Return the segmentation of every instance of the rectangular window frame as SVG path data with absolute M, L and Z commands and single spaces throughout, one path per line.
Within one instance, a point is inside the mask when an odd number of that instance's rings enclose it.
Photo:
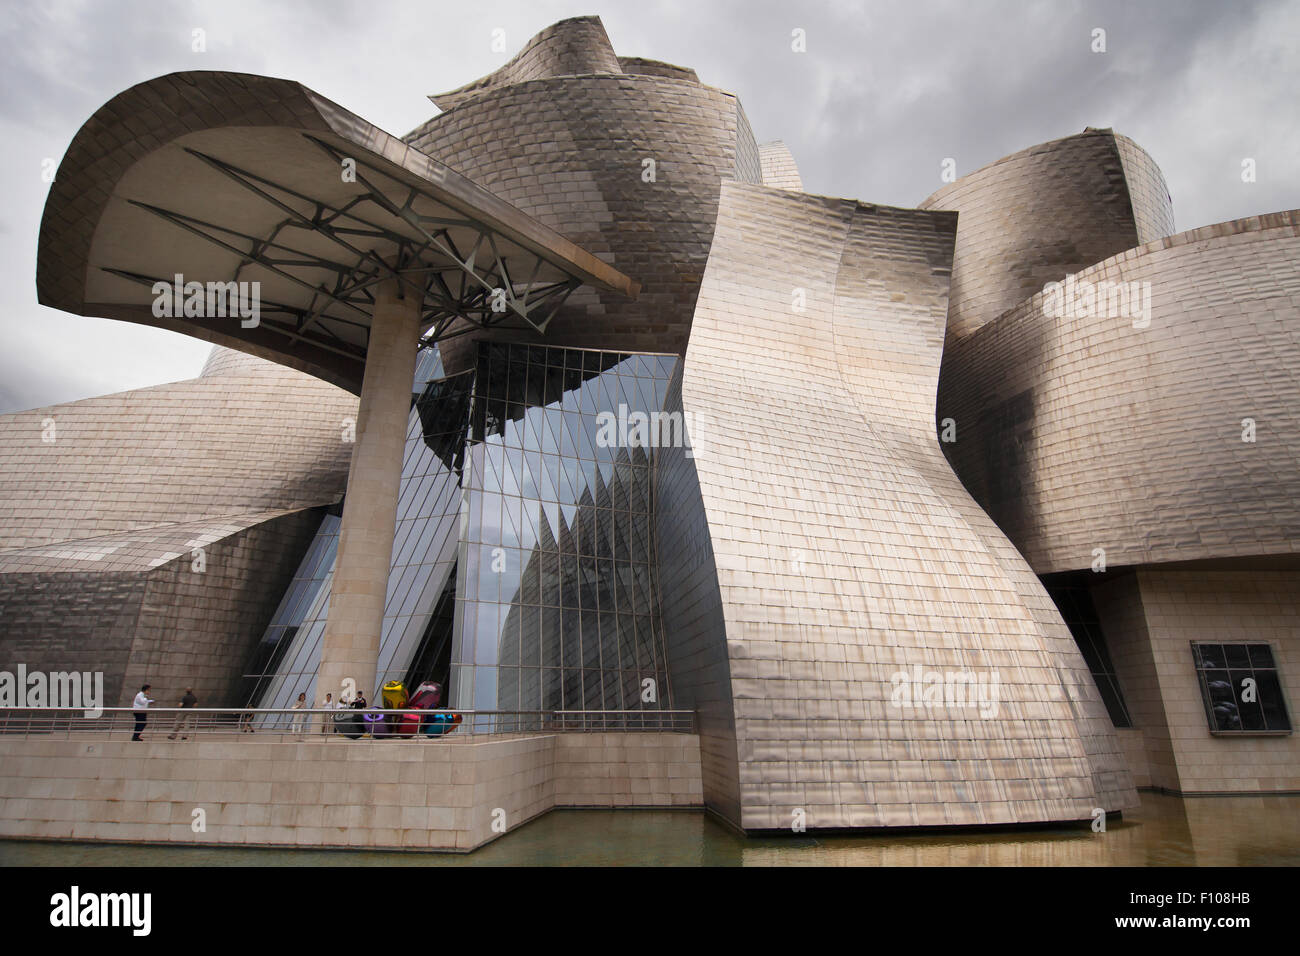
M 1278 642 L 1263 640 L 1194 640 L 1189 642 L 1194 674 L 1196 679 L 1211 736 L 1234 737 L 1281 737 L 1293 735 L 1294 727 L 1278 660 Z M 1249 670 L 1252 675 L 1257 671 L 1272 673 L 1279 689 L 1281 710 L 1288 726 L 1284 729 L 1219 729 L 1213 710 L 1213 698 L 1207 680 L 1207 674 L 1216 671 L 1241 671 Z M 1220 668 L 1204 668 L 1199 650 L 1201 646 L 1242 647 L 1247 649 L 1247 660 L 1251 662 L 1250 647 L 1266 647 L 1272 660 L 1272 667 L 1256 667 L 1253 662 L 1244 668 L 1239 666 L 1229 667 L 1226 658 Z M 1235 704 L 1240 714 L 1241 702 L 1238 696 L 1239 690 L 1234 681 L 1229 681 Z

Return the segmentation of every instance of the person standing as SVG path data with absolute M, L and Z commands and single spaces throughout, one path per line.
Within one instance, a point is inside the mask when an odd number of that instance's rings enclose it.
M 191 713 L 187 714 L 183 712 L 177 715 L 172 730 L 167 739 L 175 739 L 178 732 L 192 729 L 195 715 Z M 193 694 L 193 687 L 186 687 L 184 695 L 178 704 L 181 709 L 191 709 L 197 706 L 197 697 Z M 188 739 L 186 735 L 182 733 L 181 740 Z
M 321 715 L 320 724 L 320 732 L 322 735 L 327 734 L 331 731 L 333 715 L 329 713 Z M 327 693 L 321 707 L 327 711 L 332 711 L 336 709 L 336 705 L 333 700 L 331 693 Z
M 291 728 L 291 732 L 295 734 L 301 734 L 303 727 L 303 715 L 300 713 L 296 713 L 292 715 Z M 292 710 L 299 712 L 308 707 L 305 692 L 299 694 L 297 700 L 292 706 Z
M 132 741 L 142 741 L 141 734 L 146 725 L 147 715 L 147 709 L 154 701 L 146 695 L 151 688 L 151 684 L 145 683 L 135 697 L 133 703 L 133 707 L 135 722 Z

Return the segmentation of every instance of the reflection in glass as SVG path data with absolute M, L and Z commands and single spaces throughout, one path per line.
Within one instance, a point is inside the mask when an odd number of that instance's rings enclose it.
M 451 665 L 454 706 L 499 709 L 633 709 L 669 706 L 657 600 L 652 527 L 653 450 L 601 425 L 603 421 L 659 412 L 677 358 L 490 343 L 481 345 L 471 411 L 465 487 L 467 561 L 458 569 L 460 594 L 479 607 L 464 614 Z M 654 681 L 657 700 L 641 700 L 643 682 Z
M 652 432 L 624 427 L 637 416 L 659 414 L 677 358 L 483 343 L 475 370 L 446 378 L 436 348 L 422 353 L 415 378 L 376 683 L 433 679 L 448 685 L 451 706 L 492 710 L 635 709 L 671 706 L 658 606 L 653 527 Z M 340 507 L 326 516 L 249 667 L 251 704 L 286 707 L 303 691 L 313 700 L 338 537 Z
M 1193 656 L 1211 731 L 1255 733 L 1290 732 L 1291 726 L 1271 648 L 1264 643 L 1192 643 Z

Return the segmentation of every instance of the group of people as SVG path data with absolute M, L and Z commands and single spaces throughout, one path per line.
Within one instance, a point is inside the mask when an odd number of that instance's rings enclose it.
M 184 694 L 176 706 L 182 709 L 176 716 L 168 739 L 175 740 L 179 733 L 181 740 L 188 739 L 188 734 L 183 731 L 193 731 L 196 716 L 191 710 L 197 706 L 198 700 L 191 687 L 186 687 Z M 141 735 L 146 726 L 149 706 L 155 703 L 154 699 L 148 696 L 151 686 L 147 682 L 136 695 L 133 702 L 134 729 L 132 741 L 142 741 Z M 192 712 L 185 713 L 186 709 Z
M 295 711 L 320 709 L 325 710 L 363 709 L 369 705 L 362 691 L 358 691 L 352 696 L 342 696 L 335 702 L 331 693 L 326 693 L 324 700 L 318 708 L 314 703 L 308 704 L 305 692 L 299 694 L 291 709 Z M 307 714 L 293 714 L 290 724 L 291 733 L 301 735 L 305 729 Z M 321 714 L 319 724 L 319 734 L 330 734 L 333 730 L 333 714 Z
M 291 709 L 295 711 L 322 710 L 366 709 L 368 703 L 363 693 L 359 691 L 354 696 L 342 696 L 336 703 L 331 693 L 327 693 L 320 707 L 308 703 L 305 692 L 299 694 Z M 132 707 L 135 721 L 132 741 L 141 741 L 148 717 L 148 708 L 156 702 L 149 695 L 152 686 L 146 682 L 135 696 Z M 173 740 L 179 735 L 182 740 L 188 739 L 188 734 L 195 726 L 195 713 L 177 713 L 168 739 Z M 198 701 L 191 687 L 186 687 L 184 694 L 176 706 L 184 711 L 196 708 Z M 290 721 L 290 732 L 301 736 L 307 725 L 307 714 L 292 714 Z M 252 733 L 254 729 L 252 723 L 255 713 L 249 712 L 240 715 L 239 731 Z M 321 714 L 319 724 L 319 733 L 327 734 L 333 731 L 333 715 Z

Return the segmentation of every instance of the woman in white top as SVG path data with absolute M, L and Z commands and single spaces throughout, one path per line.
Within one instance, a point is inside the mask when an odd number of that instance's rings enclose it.
M 303 726 L 304 716 L 299 713 L 292 716 L 291 731 L 295 734 L 301 734 Z M 295 711 L 300 711 L 308 707 L 305 692 L 299 694 L 297 700 L 291 708 Z

